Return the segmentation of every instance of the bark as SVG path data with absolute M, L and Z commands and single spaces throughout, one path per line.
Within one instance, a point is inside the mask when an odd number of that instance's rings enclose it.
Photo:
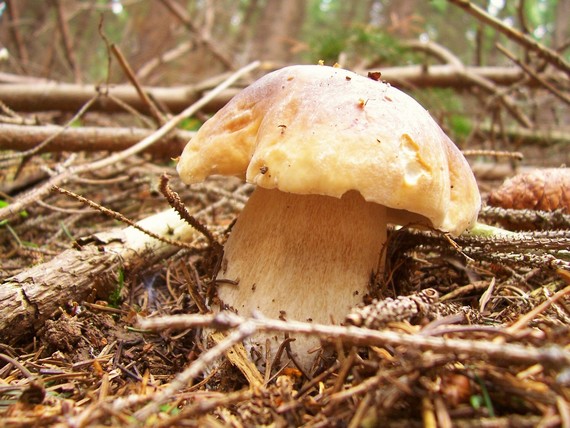
M 65 128 L 53 125 L 43 126 L 29 126 L 0 124 L 0 150 L 26 151 L 34 148 L 48 139 L 54 138 L 37 153 L 65 151 L 120 151 L 132 146 L 152 134 L 155 130 L 135 128 L 109 128 L 97 127 Z M 169 134 L 156 144 L 149 147 L 146 151 L 156 157 L 164 158 L 177 157 L 195 132 L 179 131 Z
M 127 273 L 133 273 L 174 253 L 178 248 L 152 238 L 132 227 L 94 236 L 93 242 L 78 249 L 69 249 L 50 261 L 33 267 L 4 281 L 0 287 L 0 342 L 13 344 L 33 336 L 44 324 L 47 320 L 55 316 L 71 302 L 91 302 L 97 299 L 106 299 L 117 286 L 117 273 L 123 268 Z M 188 242 L 194 234 L 194 229 L 182 221 L 174 211 L 168 210 L 145 219 L 137 224 L 160 235 Z

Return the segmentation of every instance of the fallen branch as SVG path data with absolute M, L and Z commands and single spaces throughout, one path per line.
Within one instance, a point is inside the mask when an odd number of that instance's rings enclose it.
M 570 144 L 570 132 L 553 128 L 551 129 L 528 129 L 520 127 L 505 127 L 501 129 L 493 129 L 491 125 L 485 124 L 481 124 L 477 131 L 485 135 L 493 135 L 497 138 L 502 135 L 518 145 L 533 145 L 547 147 L 551 147 L 557 144 Z
M 464 71 L 452 64 L 436 65 L 417 65 L 383 68 L 379 68 L 382 74 L 381 79 L 385 80 L 395 86 L 419 88 L 432 87 L 437 87 L 466 89 L 476 85 L 473 81 L 465 77 L 465 75 L 476 76 L 482 77 L 500 86 L 507 86 L 516 83 L 522 79 L 524 75 L 520 70 L 513 67 L 489 67 L 465 66 Z
M 101 87 L 97 85 L 75 84 L 53 82 L 44 84 L 32 83 L 0 84 L 0 99 L 13 110 L 21 112 L 56 111 L 77 111 L 90 99 L 102 94 L 92 107 L 90 111 L 119 112 L 124 112 L 124 107 L 113 101 L 112 96 L 142 113 L 149 113 L 147 105 L 141 100 L 135 88 L 131 85 L 117 85 L 108 87 Z M 199 100 L 210 88 L 200 85 L 193 85 L 168 88 L 162 87 L 144 87 L 145 92 L 160 105 L 165 106 L 171 113 L 178 113 Z M 228 89 L 211 98 L 202 108 L 208 112 L 215 112 L 229 101 L 238 91 L 234 89 Z
M 27 337 L 31 337 L 44 325 L 45 321 L 53 317 L 70 302 L 92 301 L 96 299 L 107 299 L 117 286 L 117 275 L 121 269 L 127 270 L 131 267 L 149 265 L 167 257 L 179 249 L 150 237 L 133 227 L 129 227 L 124 229 L 92 236 L 95 244 L 67 250 L 48 262 L 40 264 L 4 281 L 0 287 L 0 343 L 15 343 Z M 173 210 L 168 210 L 140 221 L 137 225 L 158 235 L 182 241 L 190 242 L 195 234 L 194 229 L 184 222 L 180 218 Z
M 198 248 L 192 241 L 198 238 L 198 232 L 181 218 L 174 209 L 169 209 L 141 220 L 134 225 L 127 228 L 98 233 L 78 240 L 79 248 L 66 250 L 50 261 L 33 267 L 5 280 L 0 286 L 0 343 L 14 343 L 31 336 L 51 318 L 70 302 L 90 302 L 97 298 L 105 299 L 117 287 L 117 275 L 121 269 L 129 273 L 167 258 L 183 247 Z M 243 185 L 231 192 L 221 189 L 208 187 L 207 189 L 196 187 L 196 191 L 214 191 L 220 199 L 192 215 L 197 219 L 201 219 L 232 202 L 238 211 L 243 203 L 243 193 L 250 185 Z M 148 233 L 154 234 L 156 238 L 151 237 Z
M 294 334 L 317 335 L 323 340 L 333 341 L 338 340 L 348 343 L 371 346 L 408 346 L 415 350 L 419 349 L 464 356 L 463 360 L 467 357 L 512 363 L 533 364 L 543 364 L 553 366 L 560 370 L 566 367 L 570 367 L 570 352 L 560 347 L 553 346 L 548 348 L 532 347 L 512 343 L 498 344 L 492 341 L 482 340 L 453 339 L 441 337 L 433 337 L 420 334 L 407 334 L 386 330 L 373 330 L 350 326 L 324 325 L 295 321 L 285 321 L 265 318 L 260 316 L 253 318 L 244 318 L 229 312 L 221 312 L 217 314 L 195 315 L 177 315 L 155 318 L 139 319 L 140 328 L 149 330 L 184 329 L 199 327 L 206 327 L 223 330 L 237 328 L 246 323 L 250 326 L 254 326 L 256 331 L 286 332 Z
M 63 111 L 76 111 L 90 99 L 101 93 L 107 93 L 141 112 L 147 112 L 147 107 L 131 85 L 114 85 L 107 89 L 92 85 L 82 85 L 52 82 L 34 82 L 29 84 L 25 83 L 0 84 L 0 99 L 13 110 L 21 112 L 32 112 L 58 110 Z M 476 76 L 484 78 L 498 86 L 507 86 L 518 82 L 525 78 L 525 73 L 517 67 L 475 67 L 465 66 L 463 71 L 454 65 L 445 64 L 443 65 L 417 65 L 381 68 L 382 78 L 394 86 L 415 88 L 440 87 L 465 89 L 476 85 L 474 80 L 465 76 Z M 166 88 L 162 87 L 143 87 L 144 91 L 153 99 L 172 113 L 178 113 L 197 100 L 212 87 L 202 83 L 202 84 Z M 202 108 L 208 112 L 215 112 L 224 105 L 242 88 L 238 87 L 223 91 L 208 101 Z M 110 97 L 102 96 L 91 106 L 91 111 L 120 112 L 124 111 L 123 107 L 114 102 Z M 556 85 L 557 76 L 546 74 L 543 79 Z M 532 79 L 525 83 L 530 87 L 538 87 L 539 83 Z M 271 65 L 265 64 L 259 68 L 268 71 Z M 7 80 L 9 76 L 5 76 L 3 80 Z M 361 71 L 365 76 L 367 71 Z
M 3 124 L 1 128 L 0 137 L 0 150 L 28 151 L 34 148 L 54 135 L 59 134 L 38 152 L 40 153 L 49 152 L 72 151 L 79 152 L 107 151 L 114 152 L 124 150 L 151 136 L 155 131 L 150 129 L 136 128 L 83 127 L 79 128 L 69 127 L 63 131 L 63 127 L 54 125 L 40 126 L 8 125 Z M 194 132 L 177 130 L 177 133 L 168 134 L 144 151 L 165 158 L 178 156 L 186 144 L 194 134 Z
M 187 108 L 179 114 L 173 117 L 155 132 L 135 145 L 121 152 L 112 155 L 106 158 L 90 163 L 73 166 L 54 176 L 44 184 L 23 195 L 19 198 L 15 200 L 7 207 L 0 209 L 0 220 L 15 217 L 20 212 L 50 192 L 53 186 L 61 185 L 82 173 L 91 172 L 116 163 L 136 154 L 146 149 L 158 141 L 169 133 L 184 119 L 193 115 L 205 105 L 230 86 L 243 75 L 253 70 L 259 66 L 260 62 L 253 62 L 237 71 L 228 78 L 207 95 Z

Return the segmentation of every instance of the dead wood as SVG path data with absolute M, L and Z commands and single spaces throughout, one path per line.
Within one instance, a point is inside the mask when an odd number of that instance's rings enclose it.
M 381 78 L 396 86 L 402 87 L 421 88 L 434 87 L 466 89 L 477 85 L 467 76 L 475 76 L 483 78 L 499 86 L 508 86 L 520 81 L 524 77 L 524 73 L 516 67 L 501 67 L 467 66 L 459 68 L 454 64 L 438 64 L 436 65 L 416 65 L 381 68 L 373 68 L 377 71 L 379 70 L 382 74 Z M 528 81 L 528 87 L 536 87 L 536 82 Z M 556 75 L 551 75 L 549 79 L 556 80 Z
M 506 127 L 503 129 L 495 129 L 487 124 L 481 124 L 478 129 L 478 132 L 487 137 L 494 134 L 496 138 L 501 136 L 505 137 L 514 144 L 521 145 L 535 145 L 541 147 L 551 147 L 558 144 L 570 145 L 570 132 L 566 131 L 563 129 L 557 129 L 553 127 L 548 129 L 536 129 L 536 127 L 532 129 L 527 129 L 520 127 Z
M 77 249 L 69 249 L 50 261 L 33 267 L 5 281 L 0 288 L 0 341 L 6 343 L 14 343 L 28 337 L 32 337 L 44 323 L 70 304 L 94 301 L 96 299 L 106 299 L 118 286 L 117 275 L 121 269 L 131 272 L 153 264 L 173 254 L 178 248 L 149 237 L 131 226 L 124 229 L 98 234 L 84 240 L 92 242 Z M 190 242 L 195 230 L 182 221 L 174 211 L 168 210 L 140 221 L 138 225 L 157 234 L 173 239 Z
M 92 107 L 92 111 L 103 111 L 108 113 L 119 112 L 124 112 L 124 107 L 113 99 L 115 98 L 141 112 L 148 113 L 148 108 L 135 89 L 130 85 L 121 85 L 106 87 L 94 85 L 84 85 L 53 82 L 44 85 L 34 84 L 6 84 L 0 85 L 0 99 L 13 110 L 21 112 L 57 111 L 77 111 L 92 98 L 99 97 Z M 144 88 L 148 95 L 167 111 L 173 113 L 179 113 L 202 97 L 205 91 L 212 88 L 198 85 L 169 88 Z M 236 93 L 237 89 L 226 89 L 203 107 L 206 112 L 215 112 L 228 102 Z
M 349 343 L 364 344 L 371 346 L 385 346 L 386 344 L 411 346 L 415 348 L 428 349 L 438 352 L 453 352 L 457 354 L 464 354 L 477 358 L 482 357 L 491 360 L 509 360 L 513 363 L 538 363 L 553 365 L 559 369 L 570 367 L 570 352 L 561 347 L 553 347 L 547 350 L 534 347 L 500 343 L 452 339 L 439 337 L 435 335 L 413 335 L 386 330 L 370 330 L 366 328 L 349 326 L 325 325 L 290 320 L 286 321 L 266 318 L 259 314 L 252 318 L 243 318 L 231 312 L 221 312 L 217 314 L 195 315 L 174 315 L 151 319 L 140 319 L 142 328 L 156 330 L 169 328 L 182 329 L 198 326 L 210 326 L 217 329 L 240 329 L 248 335 L 252 335 L 256 329 L 271 331 L 318 335 L 322 340 L 330 340 L 341 339 Z M 563 289 L 564 294 L 568 294 L 570 287 Z M 494 333 L 500 334 L 499 328 Z
M 0 126 L 2 131 L 0 135 L 0 150 L 28 151 L 34 148 L 48 139 L 54 138 L 37 153 L 68 151 L 82 151 L 86 152 L 101 151 L 120 151 L 128 148 L 151 135 L 155 130 L 138 128 L 68 127 L 64 131 L 63 127 L 53 125 L 39 126 L 9 125 L 5 124 Z M 194 133 L 186 131 L 179 131 L 167 135 L 144 151 L 160 158 L 177 157 Z
M 65 111 L 77 111 L 90 99 L 102 94 L 92 107 L 93 111 L 115 112 L 124 110 L 111 96 L 120 100 L 141 112 L 149 113 L 147 105 L 142 101 L 135 88 L 130 85 L 114 85 L 109 87 L 50 82 L 42 84 L 38 83 L 28 84 L 24 83 L 4 84 L 0 85 L 0 99 L 13 110 L 23 112 L 32 112 L 58 110 Z M 453 64 L 441 65 L 418 65 L 382 68 L 382 79 L 396 86 L 420 88 L 429 87 L 467 88 L 478 85 L 471 76 L 480 77 L 499 86 L 511 85 L 522 80 L 526 75 L 517 67 L 469 67 L 459 68 Z M 167 88 L 163 87 L 145 87 L 144 89 L 152 99 L 171 113 L 178 113 L 201 97 L 212 86 L 207 82 L 201 84 Z M 215 112 L 229 101 L 242 87 L 226 89 L 204 107 L 206 112 Z M 542 77 L 546 80 L 551 80 L 555 83 L 558 78 L 554 75 Z M 537 81 L 531 80 L 526 83 L 530 87 L 537 86 Z M 270 64 L 266 64 L 260 68 L 267 70 L 274 67 Z
M 183 119 L 190 117 L 233 84 L 242 76 L 258 68 L 260 63 L 257 61 L 243 67 L 231 75 L 202 98 L 197 101 L 172 118 L 153 133 L 136 144 L 122 151 L 100 160 L 85 164 L 75 165 L 66 169 L 50 178 L 48 182 L 42 184 L 22 195 L 5 208 L 0 208 L 0 219 L 10 218 L 18 215 L 21 210 L 34 203 L 40 200 L 56 186 L 66 182 L 87 172 L 91 172 L 117 163 L 134 155 L 144 150 L 152 145 L 176 128 Z

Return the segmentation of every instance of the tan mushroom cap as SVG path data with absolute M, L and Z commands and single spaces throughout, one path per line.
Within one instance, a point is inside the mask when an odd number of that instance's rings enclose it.
M 185 183 L 195 183 L 215 174 L 238 176 L 261 187 L 299 194 L 315 194 L 339 197 L 351 190 L 356 190 L 367 200 L 398 210 L 405 210 L 428 218 L 434 227 L 457 235 L 474 224 L 480 207 L 480 196 L 475 179 L 466 160 L 425 109 L 412 98 L 390 85 L 338 68 L 314 65 L 301 65 L 287 67 L 268 74 L 242 91 L 206 123 L 185 147 L 178 165 L 178 172 Z

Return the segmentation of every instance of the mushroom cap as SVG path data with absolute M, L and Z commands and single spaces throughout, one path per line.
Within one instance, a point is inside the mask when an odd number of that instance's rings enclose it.
M 242 91 L 205 123 L 184 149 L 177 167 L 182 181 L 195 184 L 214 174 L 237 176 L 261 187 L 299 194 L 321 194 L 339 198 L 349 190 L 357 190 L 365 199 L 391 208 L 418 214 L 430 220 L 433 226 L 456 235 L 475 224 L 480 205 L 480 196 L 474 176 L 465 158 L 424 108 L 411 97 L 389 85 L 340 68 L 315 65 L 297 65 L 283 68 L 266 75 Z

